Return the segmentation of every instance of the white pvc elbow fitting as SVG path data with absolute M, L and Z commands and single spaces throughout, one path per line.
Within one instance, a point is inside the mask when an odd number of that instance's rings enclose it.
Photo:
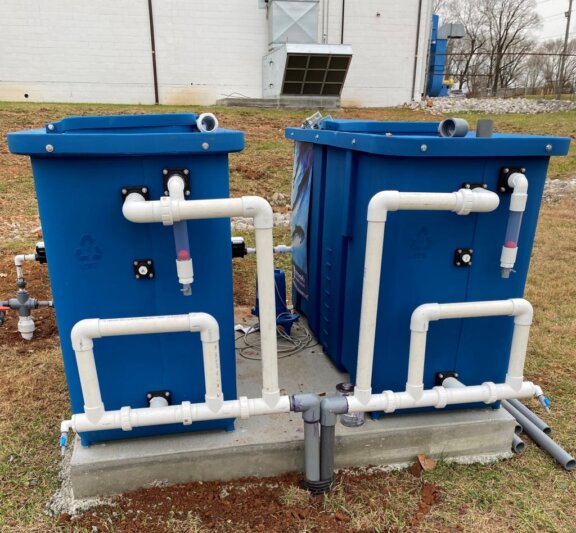
M 212 132 L 218 129 L 219 124 L 218 120 L 214 114 L 210 113 L 203 113 L 198 116 L 196 121 L 196 125 L 199 131 L 205 133 Z

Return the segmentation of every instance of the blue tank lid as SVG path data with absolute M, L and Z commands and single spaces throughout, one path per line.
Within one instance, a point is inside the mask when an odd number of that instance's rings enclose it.
M 8 133 L 8 146 L 11 153 L 29 155 L 39 155 L 51 157 L 66 156 L 125 156 L 168 155 L 202 153 L 209 154 L 234 152 L 242 150 L 244 146 L 244 132 L 222 129 L 207 133 L 199 132 L 196 126 L 197 114 L 182 114 L 115 115 L 109 116 L 69 117 L 56 122 L 47 124 L 45 128 Z
M 470 132 L 464 137 L 441 137 L 438 133 L 438 122 L 399 122 L 365 121 L 340 119 L 322 121 L 320 129 L 286 128 L 285 135 L 287 139 L 307 142 L 351 150 L 387 156 L 432 157 L 486 157 L 517 156 L 548 157 L 554 155 L 567 155 L 571 139 L 567 137 L 495 133 L 489 138 L 477 138 L 474 132 Z

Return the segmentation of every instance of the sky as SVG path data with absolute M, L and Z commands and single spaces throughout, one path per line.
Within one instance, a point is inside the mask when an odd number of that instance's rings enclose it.
M 564 13 L 568 10 L 569 0 L 536 0 L 537 6 L 537 10 L 542 19 L 542 27 L 537 36 L 542 40 L 564 38 L 564 34 L 566 25 L 566 20 Z M 576 0 L 573 3 L 571 26 L 570 30 L 572 38 L 576 37 Z

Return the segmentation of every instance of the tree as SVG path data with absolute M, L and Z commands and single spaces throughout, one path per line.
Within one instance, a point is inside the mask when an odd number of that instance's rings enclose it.
M 490 66 L 491 88 L 492 95 L 496 96 L 499 87 L 510 81 L 510 73 L 506 73 L 506 69 L 517 70 L 518 65 L 517 61 L 506 59 L 510 55 L 521 54 L 526 51 L 529 32 L 539 26 L 540 18 L 536 12 L 536 5 L 535 0 L 477 0 L 478 8 L 486 27 L 488 34 L 488 44 L 490 56 Z
M 496 96 L 499 87 L 510 87 L 526 79 L 527 53 L 536 46 L 529 36 L 532 30 L 540 23 L 535 8 L 535 0 L 439 0 L 438 5 L 438 13 L 445 22 L 461 22 L 466 27 L 466 35 L 463 39 L 450 41 L 446 65 L 448 75 L 458 80 L 459 88 L 467 87 L 472 94 L 481 94 L 485 88 Z

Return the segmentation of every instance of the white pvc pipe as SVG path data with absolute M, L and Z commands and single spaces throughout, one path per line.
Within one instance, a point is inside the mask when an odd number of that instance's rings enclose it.
M 526 398 L 542 395 L 542 389 L 530 382 L 524 382 L 519 389 L 514 388 L 507 384 L 496 384 L 488 382 L 479 385 L 455 389 L 438 386 L 429 390 L 425 390 L 418 400 L 408 392 L 401 392 L 385 391 L 380 394 L 372 394 L 367 403 L 354 396 L 347 397 L 348 405 L 348 412 L 364 412 L 383 411 L 389 414 L 400 409 L 431 407 L 440 409 L 450 405 L 482 402 L 488 404 L 505 399 L 520 398 Z
M 510 203 L 510 211 L 524 212 L 527 204 L 528 190 L 528 179 L 524 174 L 515 172 L 508 177 L 508 184 L 513 190 Z
M 76 358 L 84 401 L 85 416 L 93 425 L 105 416 L 105 409 L 102 401 L 93 349 L 93 339 L 101 337 L 190 331 L 191 332 L 200 332 L 203 352 L 206 394 L 206 404 L 212 412 L 218 412 L 223 402 L 218 344 L 219 338 L 218 322 L 208 313 L 191 313 L 186 315 L 174 315 L 111 319 L 86 319 L 76 323 L 71 332 L 71 339 Z
M 451 193 L 419 193 L 392 191 L 382 191 L 373 196 L 369 203 L 367 218 L 368 222 L 366 242 L 365 263 L 362 297 L 359 338 L 357 376 L 354 395 L 364 404 L 370 399 L 379 292 L 386 218 L 388 211 L 407 210 L 442 210 L 455 212 L 461 215 L 466 215 L 472 212 L 487 212 L 495 210 L 499 204 L 498 194 L 479 188 L 474 189 L 464 189 Z
M 424 389 L 423 383 L 425 359 L 426 338 L 430 321 L 447 319 L 499 316 L 515 316 L 515 323 L 506 382 L 510 386 L 517 391 L 523 384 L 523 371 L 530 327 L 532 322 L 533 310 L 531 304 L 525 299 L 510 299 L 508 300 L 469 302 L 441 304 L 435 303 L 422 305 L 415 309 L 411 318 L 411 337 L 408 372 L 406 391 L 417 400 L 422 396 Z
M 502 270 L 502 277 L 508 278 L 514 267 L 517 257 L 519 236 L 521 227 L 522 215 L 526 208 L 528 196 L 528 179 L 524 174 L 516 172 L 510 175 L 507 183 L 513 190 L 510 201 L 510 214 L 506 234 L 505 241 L 501 251 L 500 266 Z
M 168 197 L 163 197 L 158 201 L 146 201 L 142 195 L 133 192 L 126 199 L 123 206 L 123 214 L 128 220 L 138 223 L 161 222 L 166 226 L 178 221 L 196 219 L 219 218 L 229 218 L 233 216 L 253 217 L 256 236 L 256 254 L 260 312 L 260 324 L 263 379 L 262 397 L 271 407 L 275 405 L 280 396 L 277 367 L 277 344 L 275 314 L 275 297 L 273 243 L 273 214 L 271 206 L 265 199 L 255 196 L 247 196 L 239 198 L 200 200 L 173 200 Z
M 190 296 L 192 292 L 191 285 L 194 280 L 193 264 L 190 251 L 187 223 L 186 221 L 176 222 L 173 226 L 174 236 L 176 251 L 176 269 L 179 282 L 182 286 L 183 295 Z M 180 175 L 174 174 L 168 178 L 167 186 L 169 197 L 173 200 L 178 200 L 183 201 L 185 198 L 185 181 Z
M 279 254 L 287 254 L 292 253 L 292 247 L 287 245 L 278 245 L 273 247 L 273 252 Z M 247 247 L 246 250 L 247 255 L 251 255 L 256 254 L 256 248 Z
M 270 407 L 274 405 L 279 396 L 276 324 L 275 290 L 273 244 L 273 235 L 270 229 L 255 228 L 255 237 L 257 252 L 257 273 L 259 304 L 260 310 L 259 315 L 261 338 L 261 349 L 263 384 L 262 397 L 269 402 Z
M 203 113 L 198 116 L 196 121 L 196 125 L 199 131 L 205 133 L 213 132 L 218 129 L 219 123 L 217 117 L 212 113 Z
M 290 396 L 280 396 L 274 407 L 270 405 L 262 398 L 250 399 L 241 396 L 238 400 L 224 401 L 218 410 L 214 411 L 207 403 L 198 403 L 182 402 L 182 404 L 156 408 L 152 407 L 135 409 L 128 407 L 124 407 L 120 410 L 106 411 L 98 422 L 93 422 L 87 413 L 73 415 L 71 419 L 61 423 L 61 433 L 66 433 L 69 429 L 73 429 L 77 432 L 119 429 L 127 431 L 137 427 L 171 424 L 179 423 L 189 425 L 197 421 L 231 418 L 245 418 L 258 415 L 285 413 L 290 411 Z
M 183 179 L 180 175 L 174 174 L 168 178 L 167 186 L 170 198 L 174 200 L 185 200 L 184 190 L 185 192 L 185 183 Z
M 24 261 L 36 261 L 36 254 L 19 254 L 14 257 L 14 262 L 16 269 L 17 278 L 20 279 L 24 277 L 23 270 L 23 265 Z
M 246 196 L 239 198 L 234 198 L 199 200 L 173 200 L 168 197 L 163 197 L 157 201 L 147 201 L 140 193 L 132 193 L 127 196 L 122 208 L 123 214 L 127 220 L 137 223 L 161 222 L 165 225 L 170 225 L 178 221 L 197 219 L 220 218 L 229 218 L 235 216 L 241 216 L 254 218 L 254 227 L 264 229 L 273 229 L 273 215 L 271 206 L 264 198 L 253 196 Z

